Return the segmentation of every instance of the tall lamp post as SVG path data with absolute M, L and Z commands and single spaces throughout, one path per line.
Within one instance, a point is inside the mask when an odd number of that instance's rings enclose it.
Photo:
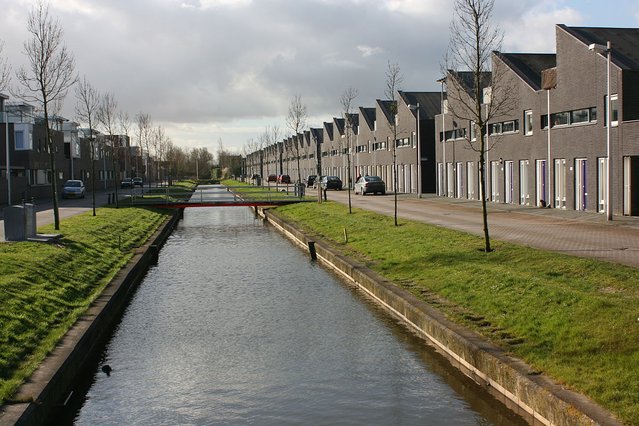
M 416 129 L 417 161 L 417 197 L 421 198 L 422 191 L 421 164 L 421 150 L 420 127 L 420 105 L 418 101 L 415 105 L 408 105 L 409 109 L 416 111 Z
M 8 112 L 5 103 L 4 105 L 4 110 L 5 132 L 6 156 L 6 167 L 7 189 L 7 196 L 8 198 L 7 205 L 11 205 L 11 182 L 10 159 L 9 133 L 8 129 L 9 125 L 8 116 Z
M 594 53 L 606 54 L 607 58 L 607 82 L 606 113 L 606 154 L 607 158 L 606 163 L 606 175 L 607 185 L 605 201 L 606 203 L 606 214 L 609 221 L 613 219 L 612 212 L 612 187 L 611 170 L 612 166 L 611 161 L 611 148 L 610 144 L 611 126 L 611 42 L 607 40 L 607 45 L 598 44 L 594 43 L 589 45 L 589 50 L 596 52 Z

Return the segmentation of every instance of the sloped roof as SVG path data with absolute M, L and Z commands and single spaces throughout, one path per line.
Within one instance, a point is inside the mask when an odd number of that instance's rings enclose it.
M 323 143 L 323 129 L 321 128 L 311 128 L 310 131 L 310 133 L 313 139 L 315 139 L 319 144 Z
M 457 80 L 462 87 L 465 88 L 466 92 L 472 95 L 474 84 L 474 73 L 469 71 L 462 71 L 448 70 L 449 75 Z M 492 72 L 481 72 L 481 80 L 480 84 L 482 89 L 490 86 L 492 82 Z
M 333 136 L 334 132 L 334 128 L 333 123 L 325 122 L 324 123 L 324 130 L 325 130 L 327 134 L 329 139 L 332 141 L 334 138 Z
M 359 115 L 354 113 L 349 113 L 348 116 L 350 122 L 352 127 L 352 130 L 354 134 L 358 134 L 359 119 Z
M 501 59 L 503 63 L 513 70 L 516 74 L 534 90 L 537 91 L 542 88 L 542 71 L 556 66 L 556 54 L 526 53 L 508 53 L 494 52 L 495 55 Z
M 394 115 L 392 111 L 392 107 L 396 101 L 392 100 L 386 100 L 376 99 L 377 103 L 384 114 L 385 115 L 388 122 L 391 123 L 394 121 Z
M 343 135 L 345 130 L 345 119 L 341 118 L 334 117 L 334 121 L 335 127 L 337 131 L 340 135 Z
M 420 119 L 428 119 L 433 118 L 441 112 L 441 92 L 412 92 L 398 91 L 400 97 L 406 105 L 415 105 L 419 104 L 420 115 Z M 414 115 L 416 115 L 417 111 L 414 111 Z
M 374 130 L 374 125 L 376 118 L 376 109 L 371 107 L 360 107 L 359 110 L 369 128 L 369 130 Z
M 610 40 L 612 47 L 612 52 L 611 61 L 622 69 L 633 70 L 639 70 L 639 28 L 615 28 L 593 27 L 569 27 L 563 24 L 557 26 L 587 45 L 595 43 L 605 45 Z

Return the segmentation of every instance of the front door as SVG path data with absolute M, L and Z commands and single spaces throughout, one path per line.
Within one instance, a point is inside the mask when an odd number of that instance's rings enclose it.
M 554 181 L 555 191 L 555 208 L 564 209 L 566 208 L 566 159 L 555 159 Z
M 581 211 L 587 210 L 587 159 L 575 159 L 575 209 Z

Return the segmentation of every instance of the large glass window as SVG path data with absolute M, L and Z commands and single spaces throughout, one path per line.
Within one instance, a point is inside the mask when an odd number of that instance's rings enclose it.
M 583 109 L 579 110 L 576 110 L 571 112 L 571 123 L 575 124 L 578 123 L 584 123 L 589 121 L 589 110 L 587 109 Z
M 610 97 L 611 101 L 611 109 L 612 113 L 610 118 L 612 126 L 617 126 L 618 124 L 618 95 L 613 93 Z M 604 117 L 606 117 L 606 113 L 608 105 L 607 100 L 607 96 L 604 96 Z M 606 123 L 604 123 L 605 127 Z
M 524 134 L 527 135 L 532 135 L 533 133 L 533 117 L 532 110 L 528 110 L 524 112 Z
M 556 113 L 551 115 L 552 125 L 552 127 L 564 125 L 568 125 L 570 122 L 570 116 L 569 112 L 562 112 L 560 113 Z

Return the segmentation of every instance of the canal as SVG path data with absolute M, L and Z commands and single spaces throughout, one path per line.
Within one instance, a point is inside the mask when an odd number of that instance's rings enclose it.
M 384 313 L 358 291 L 318 265 L 246 208 L 187 208 L 182 221 L 160 253 L 159 262 L 148 273 L 107 344 L 91 378 L 89 387 L 65 422 L 81 425 L 163 424 L 278 425 L 286 424 L 447 425 L 526 424 L 459 372 L 451 369 L 439 354 Z M 105 363 L 113 368 L 109 376 L 100 369 Z

